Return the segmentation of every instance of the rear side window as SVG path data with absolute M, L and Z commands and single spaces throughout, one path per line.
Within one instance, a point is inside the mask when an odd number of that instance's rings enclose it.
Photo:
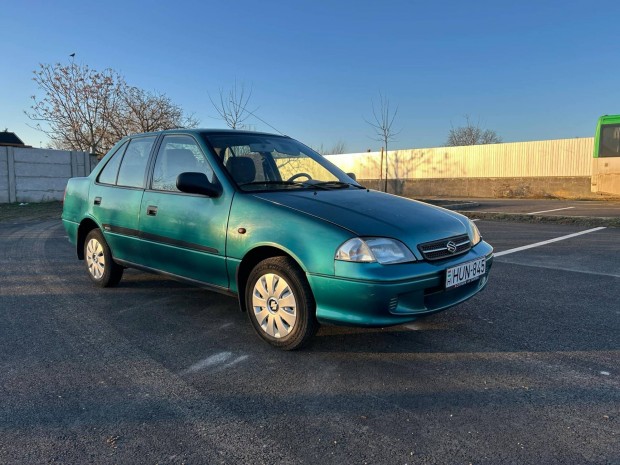
M 184 172 L 197 172 L 204 173 L 211 182 L 213 182 L 214 173 L 210 165 L 205 158 L 202 151 L 194 139 L 190 136 L 174 135 L 169 135 L 164 137 L 158 152 L 153 174 L 152 189 L 177 192 L 176 181 L 178 175 Z
M 110 159 L 99 175 L 98 182 L 106 184 L 110 184 L 114 185 L 116 181 L 118 170 L 124 151 L 127 146 L 127 142 L 125 142 L 115 153 Z
M 117 186 L 134 187 L 144 188 L 145 173 L 149 158 L 149 155 L 156 138 L 155 136 L 150 136 L 133 139 L 130 142 L 126 150 L 119 170 L 117 182 Z

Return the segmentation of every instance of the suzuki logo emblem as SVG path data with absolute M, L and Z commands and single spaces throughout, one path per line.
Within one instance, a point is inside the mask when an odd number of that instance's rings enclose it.
M 271 312 L 276 312 L 279 310 L 279 306 L 278 301 L 274 298 L 273 297 L 269 299 L 267 303 Z
M 457 246 L 454 241 L 449 241 L 448 243 L 447 241 L 446 247 L 449 252 L 453 254 L 454 253 L 457 251 Z

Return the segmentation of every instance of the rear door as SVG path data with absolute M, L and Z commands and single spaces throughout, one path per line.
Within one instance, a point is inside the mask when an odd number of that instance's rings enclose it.
M 140 210 L 140 235 L 142 240 L 143 262 L 146 266 L 175 275 L 224 288 L 229 287 L 225 255 L 226 232 L 228 217 L 232 195 L 225 192 L 218 198 L 209 198 L 202 195 L 182 193 L 176 187 L 176 177 L 183 172 L 204 172 L 211 182 L 215 182 L 215 175 L 199 143 L 190 135 L 170 134 L 163 137 L 156 156 L 150 188 L 145 191 Z
M 134 137 L 118 149 L 108 162 L 89 191 L 89 199 L 94 217 L 99 224 L 115 258 L 140 264 L 139 217 L 139 212 L 147 176 L 147 168 L 151 152 L 157 136 Z

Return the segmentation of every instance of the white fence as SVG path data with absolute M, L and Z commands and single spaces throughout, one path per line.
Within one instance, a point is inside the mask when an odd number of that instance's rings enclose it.
M 567 139 L 482 145 L 461 147 L 444 147 L 388 151 L 388 179 L 485 178 L 565 177 L 592 176 L 593 138 Z M 380 152 L 335 155 L 328 155 L 327 158 L 346 172 L 354 172 L 358 179 L 380 179 Z

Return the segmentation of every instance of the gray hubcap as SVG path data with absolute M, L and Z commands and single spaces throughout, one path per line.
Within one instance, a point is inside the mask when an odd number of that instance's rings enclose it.
M 99 241 L 93 238 L 87 244 L 85 256 L 89 273 L 96 279 L 101 279 L 105 270 L 105 258 L 102 246 Z
M 269 335 L 276 338 L 281 338 L 287 335 L 294 329 L 297 316 L 297 309 L 295 297 L 289 285 L 284 278 L 272 273 L 268 273 L 261 276 L 257 281 L 254 287 L 252 297 L 252 303 L 254 314 L 259 325 L 264 332 Z

